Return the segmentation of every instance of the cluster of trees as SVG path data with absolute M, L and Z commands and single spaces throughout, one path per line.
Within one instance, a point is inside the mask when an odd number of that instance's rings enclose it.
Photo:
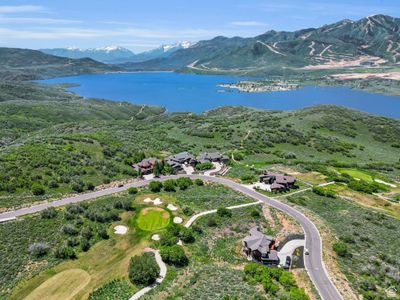
M 291 273 L 285 270 L 278 268 L 269 268 L 265 266 L 260 265 L 256 263 L 250 263 L 244 268 L 245 274 L 244 279 L 249 282 L 255 284 L 260 282 L 263 286 L 265 291 L 272 296 L 277 294 L 279 291 L 285 299 L 308 300 L 309 298 L 304 291 L 304 289 L 297 288 L 296 282 Z
M 165 263 L 179 267 L 182 267 L 188 265 L 189 261 L 188 257 L 186 256 L 185 252 L 181 246 L 177 245 L 173 245 L 171 246 L 167 246 L 161 247 L 160 252 L 160 254 L 162 258 Z
M 180 240 L 185 243 L 193 243 L 195 240 L 195 238 L 193 230 L 189 228 L 187 228 L 181 225 L 173 224 L 168 227 L 166 231 L 162 234 L 161 235 L 160 240 L 160 244 L 163 248 L 164 247 L 172 246 L 177 244 L 178 240 Z M 197 226 L 193 227 L 196 231 L 196 232 L 201 233 L 201 231 Z
M 388 188 L 385 186 L 376 182 L 369 182 L 362 180 L 353 180 L 355 179 L 348 181 L 348 187 L 356 191 L 357 191 L 369 194 L 376 193 L 382 191 L 388 191 Z
M 77 251 L 88 251 L 95 241 L 99 239 L 108 239 L 109 236 L 104 223 L 109 223 L 120 219 L 119 214 L 121 210 L 129 211 L 133 209 L 131 201 L 125 200 L 116 200 L 113 204 L 100 207 L 91 207 L 86 203 L 68 205 L 64 213 L 64 219 L 69 223 L 64 223 L 60 229 L 61 234 L 65 237 L 63 242 L 54 249 L 53 253 L 55 258 L 62 259 L 71 259 L 76 258 Z M 32 257 L 40 257 L 46 255 L 51 249 L 50 245 L 45 242 L 37 242 L 30 245 L 28 251 Z M 44 210 L 40 213 L 42 219 L 52 219 L 57 218 L 60 213 L 55 208 L 51 207 Z
M 326 188 L 314 186 L 312 189 L 313 192 L 318 195 L 330 198 L 336 198 L 336 193 L 333 191 Z
M 154 257 L 154 253 L 144 253 L 141 255 L 132 257 L 129 264 L 128 272 L 130 280 L 135 284 L 140 285 L 149 285 L 155 282 L 159 275 L 160 269 Z
M 175 192 L 177 187 L 181 190 L 185 190 L 191 186 L 192 184 L 193 186 L 193 181 L 189 178 L 185 177 L 181 177 L 175 180 L 171 179 L 166 180 L 163 182 L 157 181 L 153 181 L 149 184 L 149 188 L 151 191 L 156 193 L 161 191 L 163 189 L 168 192 Z M 203 182 L 201 181 L 196 180 L 195 184 L 199 185 L 203 185 Z

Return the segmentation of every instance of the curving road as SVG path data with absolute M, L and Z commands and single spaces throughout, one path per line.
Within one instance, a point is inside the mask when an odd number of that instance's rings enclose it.
M 304 231 L 306 237 L 305 241 L 306 247 L 309 251 L 310 255 L 305 256 L 305 263 L 306 269 L 311 279 L 323 300 L 339 300 L 343 299 L 339 292 L 329 277 L 322 259 L 322 244 L 320 235 L 316 227 L 305 215 L 293 208 L 275 199 L 266 196 L 240 184 L 224 178 L 192 174 L 194 175 L 172 175 L 157 179 L 144 180 L 128 184 L 122 187 L 117 187 L 78 195 L 47 203 L 35 205 L 28 207 L 0 214 L 0 222 L 28 214 L 36 213 L 49 207 L 56 207 L 92 199 L 124 191 L 131 187 L 142 187 L 154 180 L 158 180 L 175 179 L 179 177 L 188 177 L 192 179 L 201 179 L 221 184 L 244 194 L 256 200 L 261 201 L 269 205 L 286 213 L 296 219 L 301 225 Z

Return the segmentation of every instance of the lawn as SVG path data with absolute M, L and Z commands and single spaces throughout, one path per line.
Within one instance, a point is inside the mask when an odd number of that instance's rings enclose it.
M 351 177 L 370 182 L 374 181 L 371 175 L 365 172 L 358 169 L 352 168 L 338 168 L 337 170 L 342 173 L 350 175 Z
M 165 210 L 161 208 L 153 207 L 147 207 L 149 208 L 144 208 L 138 213 L 137 220 L 137 224 L 140 229 L 147 231 L 152 231 L 161 229 L 167 227 L 170 222 L 170 214 Z
M 30 294 L 24 299 L 30 300 L 53 299 L 62 299 L 66 300 L 73 299 L 75 295 L 89 283 L 91 279 L 89 274 L 85 271 L 81 269 L 71 269 L 59 273 L 43 283 L 38 287 Z

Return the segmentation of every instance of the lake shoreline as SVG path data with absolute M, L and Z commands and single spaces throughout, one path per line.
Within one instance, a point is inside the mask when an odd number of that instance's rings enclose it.
M 357 90 L 347 86 L 329 86 L 303 85 L 293 81 L 282 81 L 279 90 L 251 92 L 233 92 L 232 86 L 244 81 L 253 82 L 245 78 L 217 75 L 203 75 L 169 72 L 139 71 L 141 72 L 116 72 L 65 77 L 36 81 L 41 84 L 67 84 L 66 90 L 87 98 L 107 99 L 119 102 L 123 101 L 141 105 L 151 105 L 164 107 L 169 112 L 188 112 L 201 113 L 222 106 L 245 106 L 258 109 L 275 110 L 294 110 L 317 105 L 336 105 L 377 115 L 398 119 L 400 118 L 400 96 L 388 96 Z M 277 80 L 269 80 L 273 82 Z

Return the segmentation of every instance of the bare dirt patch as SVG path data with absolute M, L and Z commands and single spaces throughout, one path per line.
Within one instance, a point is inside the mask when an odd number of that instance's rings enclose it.
M 400 72 L 386 72 L 384 73 L 358 73 L 338 74 L 330 75 L 330 77 L 335 78 L 341 80 L 363 79 L 377 79 L 375 78 L 381 79 L 400 80 Z

